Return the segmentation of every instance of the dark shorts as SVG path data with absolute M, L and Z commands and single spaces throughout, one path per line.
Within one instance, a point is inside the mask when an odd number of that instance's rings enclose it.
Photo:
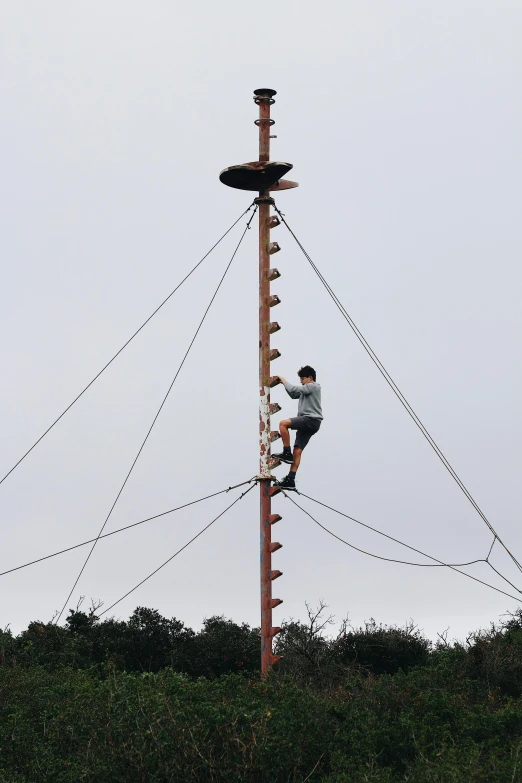
M 304 449 L 313 435 L 318 431 L 321 425 L 321 420 L 308 416 L 299 416 L 290 419 L 290 428 L 297 430 L 294 446 L 301 449 Z

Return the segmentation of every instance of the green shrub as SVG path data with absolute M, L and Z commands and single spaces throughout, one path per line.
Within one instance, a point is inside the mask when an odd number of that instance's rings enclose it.
M 394 627 L 378 625 L 373 619 L 366 623 L 365 627 L 348 631 L 338 640 L 335 646 L 335 652 L 338 660 L 343 664 L 357 663 L 373 674 L 379 675 L 385 673 L 390 674 L 402 670 L 406 671 L 411 667 L 427 664 L 431 646 L 430 642 L 412 624 L 403 629 Z
M 408 781 L 472 781 L 492 783 L 522 780 L 519 767 L 522 732 L 522 704 L 458 675 L 459 661 L 441 657 L 434 664 L 374 679 L 354 671 L 337 692 L 326 696 L 274 675 L 263 681 L 236 675 L 194 680 L 167 669 L 155 674 L 127 674 L 113 670 L 104 680 L 83 670 L 9 667 L 0 668 L 0 756 L 4 780 L 14 783 L 76 783 L 83 780 L 95 783 L 139 783 L 161 781 L 254 781 L 276 783 L 286 781 Z
M 499 687 L 503 692 L 512 696 L 522 696 L 522 613 L 519 609 L 510 619 L 497 626 L 492 624 L 488 631 L 479 631 L 472 638 L 468 654 L 468 666 L 470 675 L 487 681 L 490 685 Z
M 0 783 L 163 783 L 167 781 L 275 783 L 327 781 L 333 783 L 522 783 L 521 614 L 475 635 L 465 644 L 440 644 L 433 649 L 415 628 L 398 629 L 369 623 L 362 629 L 343 628 L 333 640 L 324 633 L 329 621 L 320 618 L 321 606 L 307 624 L 288 622 L 276 645 L 286 656 L 265 681 L 258 679 L 259 630 L 218 617 L 208 618 L 199 634 L 151 610 L 138 608 L 129 621 L 99 620 L 90 614 L 71 613 L 64 629 L 36 622 L 16 638 L 6 629 L 0 640 Z

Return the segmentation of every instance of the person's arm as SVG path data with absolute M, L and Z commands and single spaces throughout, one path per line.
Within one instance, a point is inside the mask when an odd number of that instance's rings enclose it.
M 306 396 L 312 393 L 316 387 L 316 383 L 310 383 L 302 385 L 293 385 L 286 381 L 285 380 L 284 385 L 286 390 L 289 395 L 294 398 L 298 398 L 302 396 Z
M 283 384 L 287 393 L 291 398 L 296 399 L 300 398 L 300 397 L 303 392 L 304 387 L 300 385 L 298 386 L 294 385 L 290 383 L 285 379 L 284 379 L 279 376 L 281 381 Z
M 298 399 L 301 395 L 301 386 L 295 386 L 291 384 L 281 375 L 276 376 L 279 379 L 280 383 L 284 385 L 285 389 L 291 398 Z
M 312 382 L 307 384 L 301 385 L 298 387 L 302 396 L 305 396 L 311 394 L 316 386 L 315 382 Z

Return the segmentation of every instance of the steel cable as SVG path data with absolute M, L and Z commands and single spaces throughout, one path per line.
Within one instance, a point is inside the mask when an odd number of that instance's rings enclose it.
M 209 523 L 182 547 L 178 550 L 170 557 L 150 574 L 142 580 L 124 595 L 102 612 L 98 614 L 98 618 L 112 609 L 147 581 L 171 561 L 207 530 L 230 509 L 254 488 L 255 484 L 250 487 Z
M 211 248 L 160 304 L 124 344 L 65 409 L 43 433 L 13 466 L 0 480 L 1 485 L 8 477 L 66 414 L 83 395 L 123 351 L 142 330 L 184 283 L 229 233 L 246 214 L 254 207 L 253 202 L 240 216 Z
M 159 518 L 199 503 L 205 500 L 215 497 L 239 487 L 252 482 L 254 478 L 249 480 L 203 497 L 196 500 L 168 510 L 115 530 L 109 533 L 98 536 L 98 540 L 100 540 L 141 525 L 145 523 Z M 96 538 L 88 540 L 29 562 L 19 566 L 12 568 L 0 573 L 0 577 L 16 571 L 44 561 L 81 547 L 93 542 Z
M 283 492 L 286 498 L 288 499 L 327 533 L 349 547 L 375 559 L 407 565 L 421 567 L 436 567 L 429 564 L 419 564 L 381 556 L 363 550 L 351 544 L 327 528 L 295 501 L 287 493 Z M 441 566 L 448 568 L 485 586 L 515 600 L 520 602 L 520 598 L 510 594 L 480 579 L 460 570 L 455 565 L 444 563 L 436 558 L 419 550 L 415 550 L 420 554 L 430 559 L 434 560 Z M 461 565 L 468 565 L 479 562 L 489 562 L 485 560 L 477 560 Z M 393 539 L 404 546 L 414 550 L 414 548 Z M 344 516 L 342 512 L 336 512 Z
M 275 206 L 276 211 L 303 253 L 334 303 L 377 368 L 414 422 L 426 439 L 442 463 L 489 529 L 511 558 L 520 571 L 522 571 L 522 565 L 498 535 L 494 528 L 441 450 L 425 426 L 362 334 L 345 308 L 329 285 L 324 277 L 286 221 L 283 213 Z
M 190 342 L 186 352 L 163 399 L 144 439 L 118 492 L 116 497 L 85 561 L 55 622 L 58 623 L 73 592 L 96 546 L 97 542 L 103 531 L 119 499 L 148 439 L 186 360 L 201 328 L 223 282 L 257 211 L 257 205 L 253 213 L 248 222 L 230 259 L 211 299 L 197 328 Z
M 420 550 L 397 539 L 390 535 L 356 519 L 316 499 L 299 491 L 299 495 L 308 499 L 358 524 L 388 539 L 425 557 L 436 560 L 435 564 L 423 564 L 400 561 L 396 561 L 390 558 L 383 558 L 394 562 L 398 562 L 413 566 L 426 567 L 447 567 L 449 565 L 426 554 Z M 481 558 L 464 563 L 455 563 L 450 565 L 453 567 L 460 567 L 472 565 L 481 562 L 487 562 L 487 558 Z
M 298 492 L 302 497 L 307 498 L 317 504 L 341 516 L 367 528 L 373 532 L 407 548 L 424 556 L 436 561 L 436 559 L 418 549 L 405 543 L 394 537 L 382 532 L 382 531 L 348 515 L 338 509 L 328 505 L 314 498 L 309 495 L 305 495 L 304 492 Z M 491 563 L 490 558 L 496 539 L 494 537 L 486 557 L 482 557 L 477 560 L 472 560 L 468 563 L 443 563 L 441 559 L 437 561 L 441 567 L 460 567 L 470 565 L 477 563 L 485 563 L 512 588 L 522 595 L 522 591 L 502 573 Z M 435 568 L 438 566 L 419 563 L 411 563 L 408 565 L 418 565 L 427 568 Z
M 312 497 L 300 492 L 299 494 L 321 506 L 362 526 L 411 550 L 431 559 L 438 560 L 426 554 L 412 546 L 408 545 L 393 537 L 334 508 Z M 481 562 L 485 563 L 502 579 L 514 589 L 522 595 L 522 591 L 506 577 L 492 565 L 489 559 L 496 539 L 494 538 L 486 557 L 471 561 L 466 563 L 454 564 L 447 564 L 437 560 L 440 566 L 428 564 L 409 564 L 425 567 L 461 567 L 475 564 Z

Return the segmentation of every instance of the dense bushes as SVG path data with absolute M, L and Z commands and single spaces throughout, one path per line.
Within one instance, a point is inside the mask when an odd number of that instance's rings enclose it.
M 150 610 L 138 609 L 127 623 L 99 622 L 91 614 L 72 613 L 65 629 L 35 623 L 21 636 L 3 635 L 4 665 L 0 667 L 0 783 L 162 783 L 166 781 L 241 781 L 257 783 L 320 781 L 331 783 L 522 783 L 522 626 L 520 614 L 469 639 L 466 644 L 441 643 L 433 649 L 415 628 L 395 629 L 370 623 L 358 630 L 345 626 L 334 639 L 326 635 L 327 622 L 312 613 L 308 624 L 288 623 L 277 645 L 286 657 L 268 679 L 261 682 L 257 674 L 258 631 L 214 617 L 197 633 Z
M 367 674 L 390 674 L 428 663 L 431 644 L 412 623 L 404 629 L 379 625 L 372 619 L 363 628 L 353 629 L 344 621 L 335 639 L 326 637 L 324 631 L 333 619 L 323 617 L 324 604 L 314 611 L 309 608 L 309 623 L 293 622 L 286 624 L 276 640 L 276 652 L 283 657 L 279 670 L 287 674 L 296 682 L 318 685 L 322 688 L 330 688 L 343 681 L 348 670 L 357 670 Z
M 474 635 L 469 646 L 469 665 L 468 669 L 471 675 L 485 680 L 495 686 L 501 687 L 502 691 L 512 696 L 522 696 L 522 612 L 519 612 L 499 626 L 492 625 L 488 631 L 482 631 Z
M 155 610 L 138 607 L 127 622 L 110 619 L 100 622 L 94 612 L 71 611 L 63 628 L 51 623 L 32 622 L 26 631 L 14 638 L 8 631 L 0 635 L 0 651 L 5 664 L 22 666 L 41 665 L 50 668 L 68 667 L 79 668 L 90 668 L 107 664 L 115 669 L 130 672 L 156 672 L 166 667 L 194 676 L 211 677 L 238 671 L 257 671 L 259 667 L 259 633 L 246 624 L 238 625 L 222 617 L 212 617 L 205 620 L 201 631 L 196 633 L 177 620 L 164 618 Z
M 1 719 L 0 724 L 0 759 L 8 780 L 68 783 L 84 780 L 94 783 L 142 783 L 146 781 L 331 781 L 472 781 L 492 783 L 522 780 L 517 766 L 522 734 L 522 709 L 503 694 L 460 677 L 457 664 L 439 661 L 434 665 L 377 678 L 352 674 L 335 694 L 326 696 L 274 676 L 263 682 L 238 675 L 192 680 L 169 669 L 154 674 L 132 675 L 116 671 L 104 679 L 95 678 L 82 670 L 49 671 L 39 666 L 25 669 L 4 667 L 0 672 Z

